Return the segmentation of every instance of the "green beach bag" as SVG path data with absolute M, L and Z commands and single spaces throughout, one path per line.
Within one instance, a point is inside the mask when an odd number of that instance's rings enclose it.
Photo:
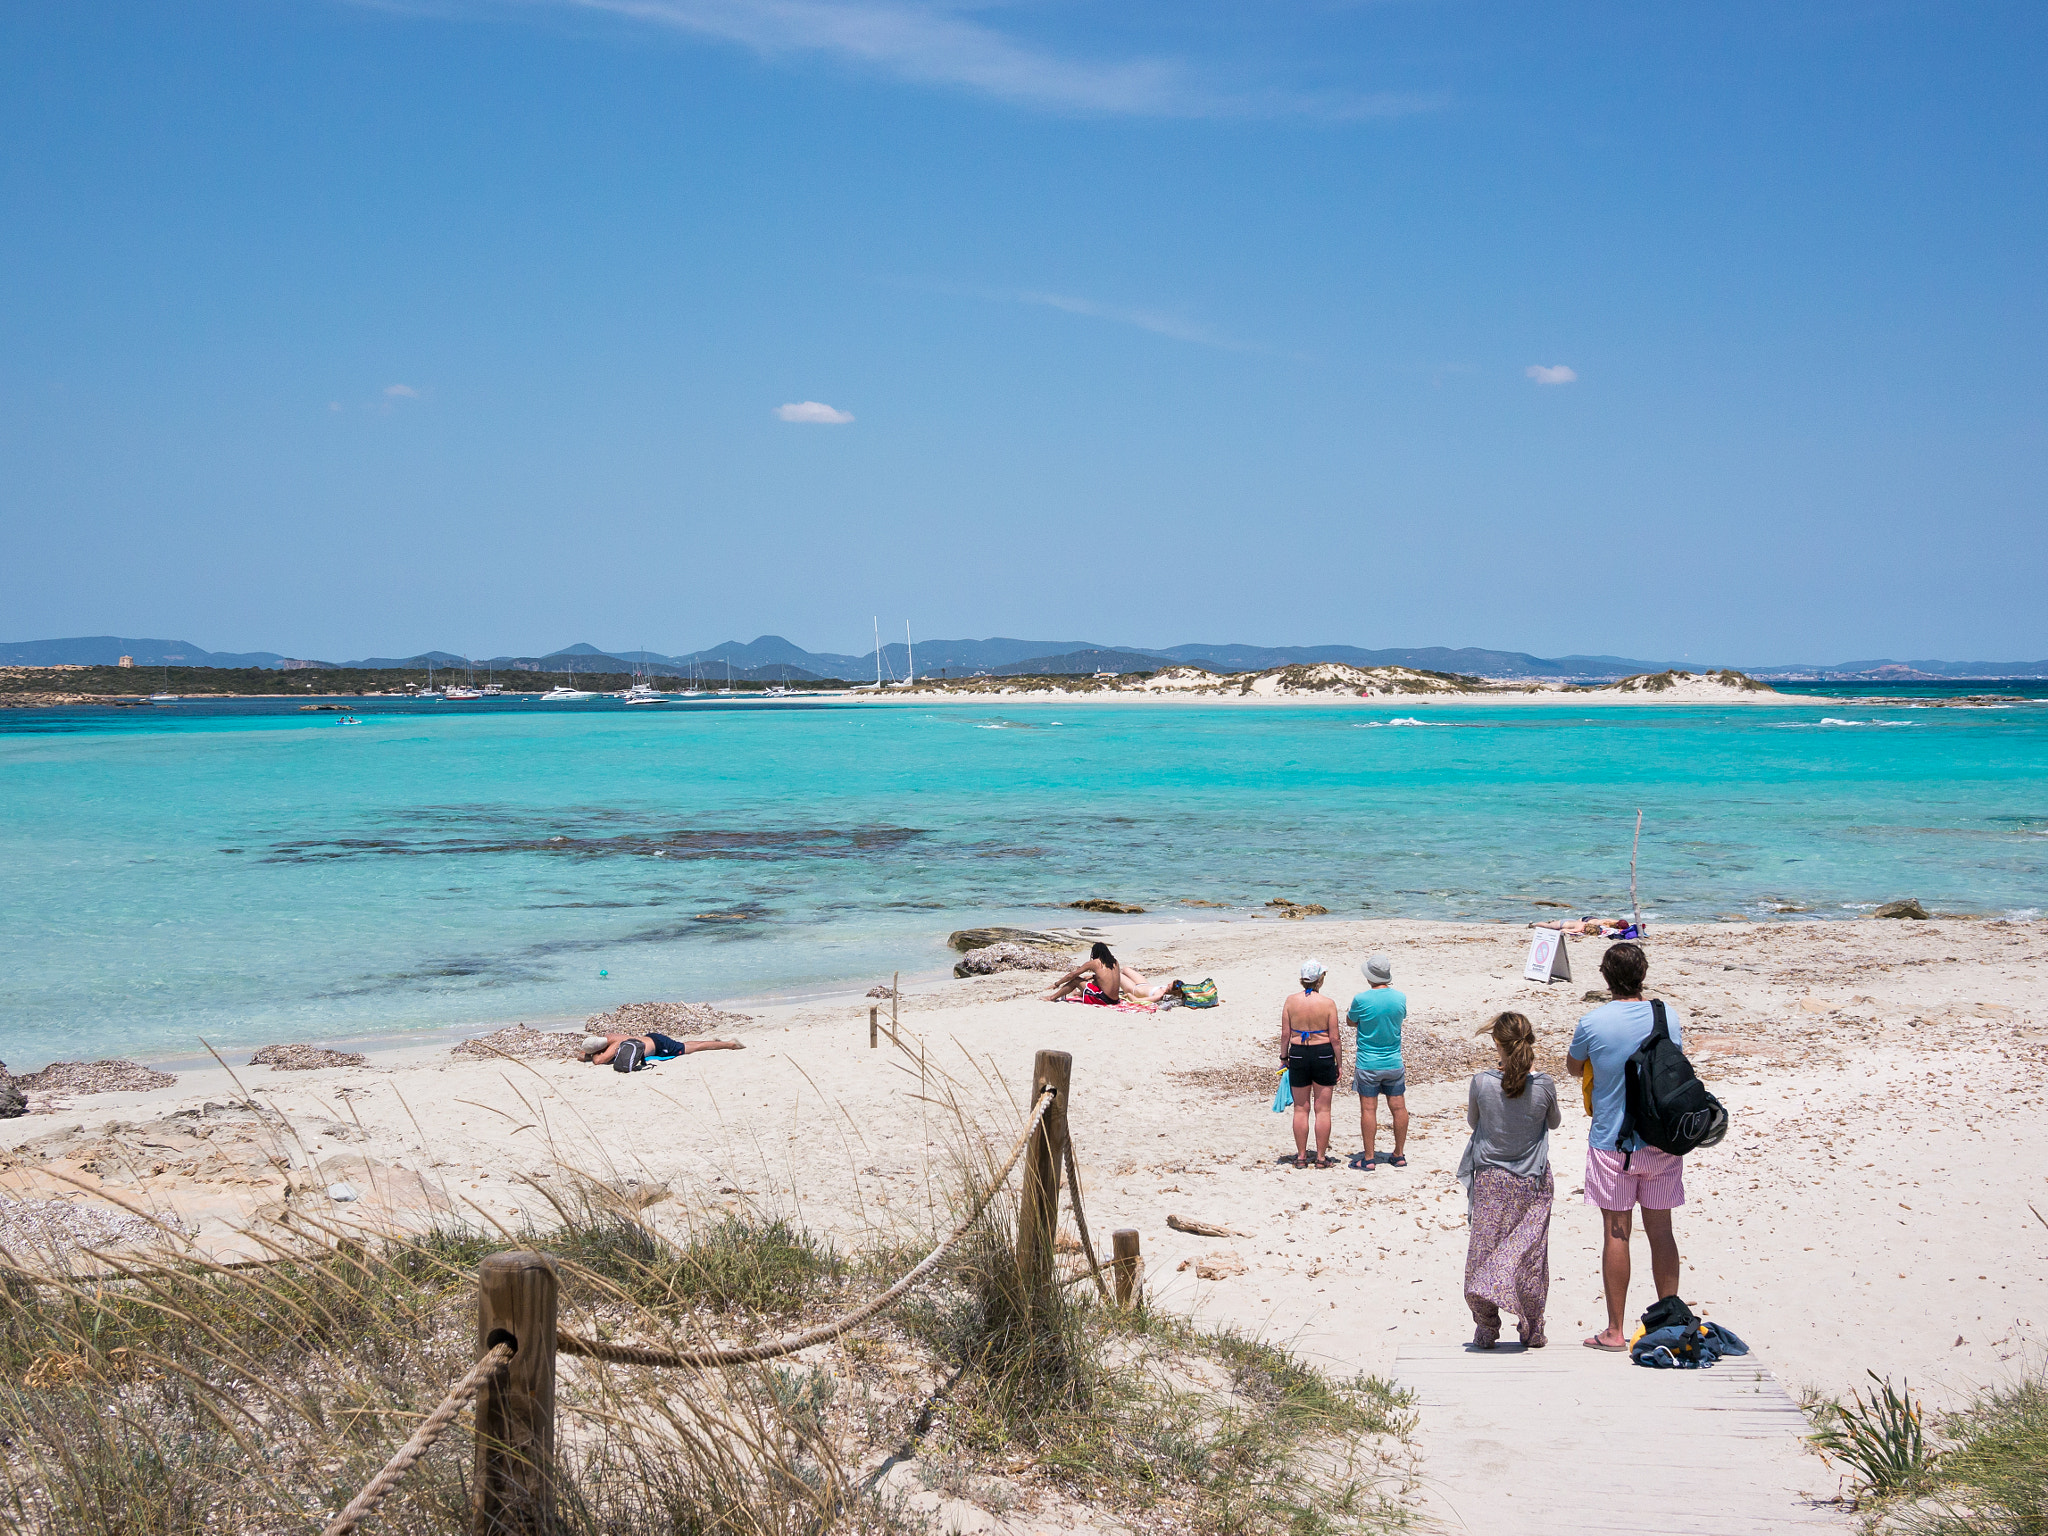
M 1219 1000 L 1217 990 L 1213 979 L 1205 979 L 1198 983 L 1183 983 L 1181 989 L 1186 1006 L 1194 1008 L 1208 1008 L 1217 1006 Z

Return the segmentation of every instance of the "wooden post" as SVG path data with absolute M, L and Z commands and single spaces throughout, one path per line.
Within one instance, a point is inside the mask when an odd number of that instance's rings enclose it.
M 1113 1234 L 1113 1267 L 1115 1295 L 1119 1306 L 1128 1307 L 1132 1304 L 1138 1292 L 1141 1273 L 1140 1234 L 1136 1229 L 1118 1229 Z
M 900 994 L 900 971 L 892 974 L 891 1001 L 891 1024 L 890 1029 L 892 1045 L 900 1045 L 898 1033 L 898 1006 Z
M 553 1261 L 539 1252 L 514 1251 L 486 1256 L 479 1268 L 478 1355 L 501 1342 L 510 1342 L 516 1351 L 506 1368 L 485 1386 L 476 1400 L 476 1420 L 472 1536 L 552 1536 L 555 1529 L 553 1474 L 555 1423 L 556 1341 L 559 1279 Z
M 870 1049 L 878 1048 L 879 1028 L 879 1005 L 870 1005 Z
M 1066 1103 L 1070 1087 L 1072 1058 L 1067 1052 L 1040 1050 L 1034 1061 L 1031 1105 L 1034 1109 L 1048 1085 L 1056 1091 L 1053 1106 L 1041 1121 L 1026 1150 L 1016 1247 L 1027 1307 L 1051 1292 L 1054 1268 L 1058 1200 L 1067 1134 Z

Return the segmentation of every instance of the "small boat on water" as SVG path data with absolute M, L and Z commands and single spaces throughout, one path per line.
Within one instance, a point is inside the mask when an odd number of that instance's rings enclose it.
M 484 697 L 483 691 L 477 688 L 458 685 L 451 685 L 443 691 L 442 698 L 452 701 L 472 700 Z
M 653 704 L 665 702 L 667 696 L 659 692 L 644 681 L 637 681 L 631 686 L 610 696 L 627 704 Z
M 166 692 L 152 694 L 149 698 L 150 703 L 163 703 L 178 702 L 182 696 Z
M 364 723 L 360 718 L 350 715 L 344 715 L 335 723 L 344 726 L 358 726 Z
M 596 697 L 595 692 L 576 690 L 562 685 L 558 685 L 539 696 L 542 702 L 555 702 L 584 700 Z

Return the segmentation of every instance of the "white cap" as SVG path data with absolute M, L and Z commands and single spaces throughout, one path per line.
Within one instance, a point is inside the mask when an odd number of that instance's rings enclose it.
M 1312 957 L 1303 961 L 1300 967 L 1300 977 L 1305 982 L 1312 982 L 1321 979 L 1325 974 L 1325 969 L 1319 960 Z
M 584 1054 L 591 1054 L 601 1052 L 607 1044 L 607 1037 L 595 1034 L 588 1034 L 582 1039 L 581 1049 Z

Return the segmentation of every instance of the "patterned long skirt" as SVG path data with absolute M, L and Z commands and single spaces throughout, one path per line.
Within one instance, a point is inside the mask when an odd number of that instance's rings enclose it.
M 1549 1277 L 1548 1239 L 1554 1192 L 1552 1176 L 1547 1169 L 1538 1181 L 1521 1178 L 1500 1169 L 1486 1168 L 1473 1175 L 1470 1196 L 1470 1237 L 1463 1289 L 1477 1325 L 1498 1330 L 1503 1310 L 1519 1318 L 1525 1333 L 1540 1329 L 1547 1304 Z

